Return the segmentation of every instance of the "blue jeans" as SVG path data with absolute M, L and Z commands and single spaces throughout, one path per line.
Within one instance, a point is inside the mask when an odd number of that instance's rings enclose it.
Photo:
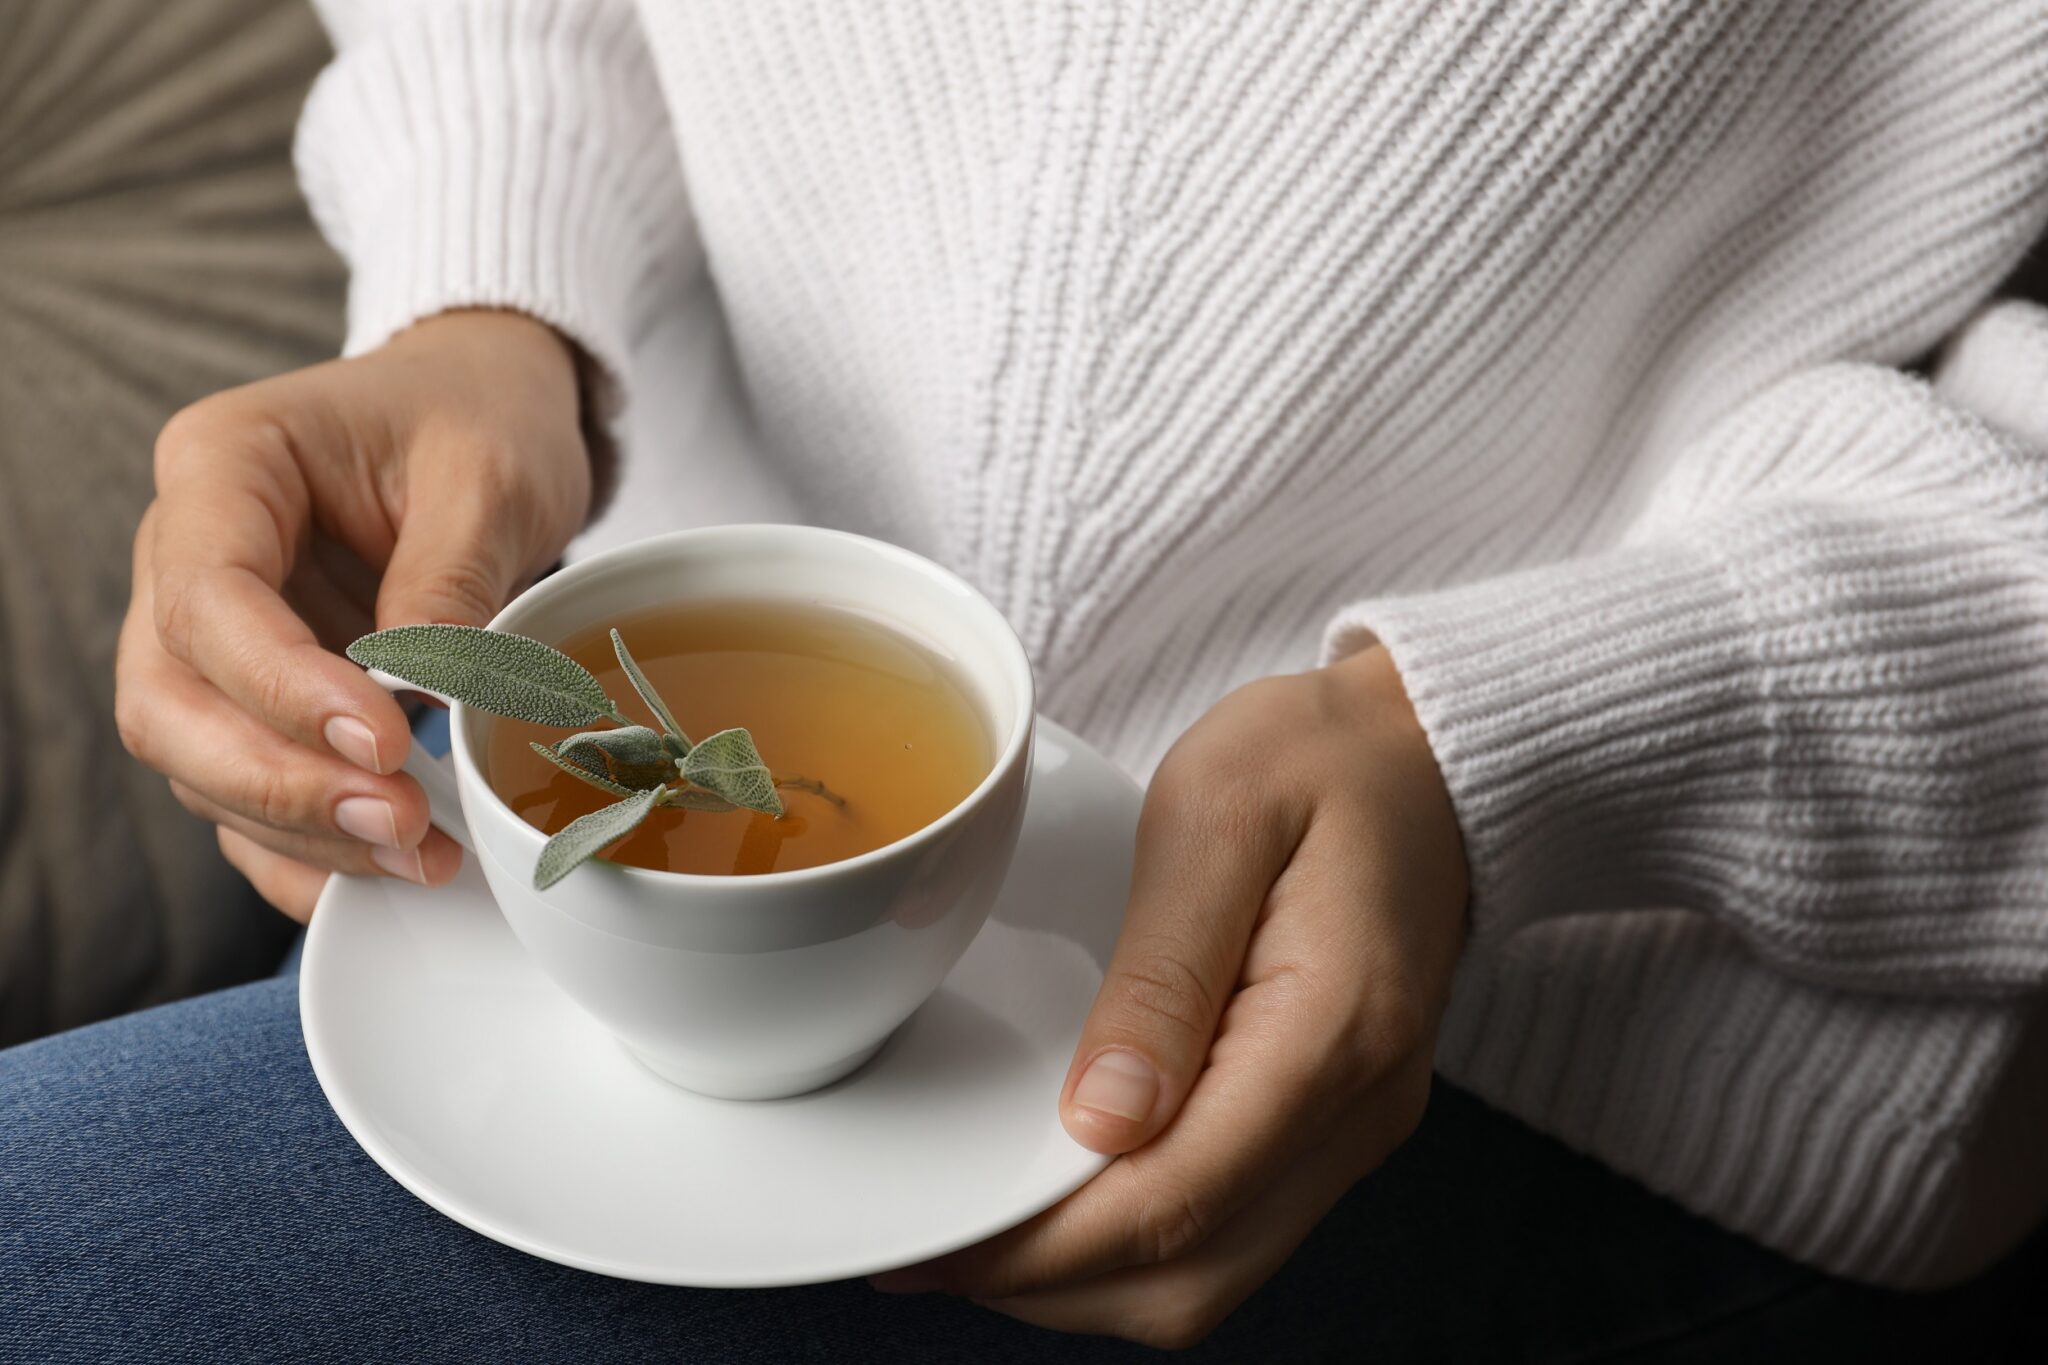
M 338 1124 L 309 1070 L 299 1028 L 295 978 L 288 975 L 0 1051 L 0 1362 L 235 1360 L 494 1361 L 1128 1361 L 1152 1354 L 1108 1339 L 1059 1337 L 946 1297 L 884 1297 L 860 1281 L 772 1291 L 705 1291 L 642 1285 L 567 1269 L 497 1245 L 429 1210 L 374 1166 Z M 1833 1281 L 1718 1230 L 1442 1084 L 1419 1133 L 1382 1170 L 1356 1186 L 1278 1276 L 1187 1359 L 1226 1361 L 1733 1360 L 2048 1359 L 2019 1305 L 2044 1282 L 2044 1238 L 1977 1283 L 1939 1296 L 1897 1296 Z

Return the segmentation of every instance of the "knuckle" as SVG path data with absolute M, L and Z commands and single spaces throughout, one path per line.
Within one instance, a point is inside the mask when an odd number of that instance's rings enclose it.
M 1174 1261 L 1198 1248 L 1208 1237 L 1210 1220 L 1201 1200 L 1192 1192 L 1179 1186 L 1167 1185 L 1148 1190 L 1139 1206 L 1134 1223 L 1138 1253 L 1143 1262 L 1158 1263 Z
M 278 828 L 292 828 L 301 823 L 305 804 L 293 783 L 277 768 L 266 766 L 251 766 L 244 775 L 242 807 L 251 817 L 266 825 Z
M 1430 1049 L 1431 1035 L 1427 1018 L 1412 993 L 1396 988 L 1376 993 L 1359 1008 L 1340 1016 L 1347 1021 L 1342 1048 L 1344 1077 L 1355 1091 L 1375 1087 L 1409 1067 L 1417 1057 Z
M 114 711 L 116 729 L 124 749 L 136 760 L 151 766 L 152 749 L 146 703 L 134 687 L 117 683 Z
M 272 660 L 267 660 L 256 665 L 252 671 L 251 694 L 259 715 L 280 719 L 288 716 L 296 692 L 293 671 L 282 663 Z
M 516 441 L 499 434 L 475 434 L 458 447 L 459 457 L 469 477 L 476 481 L 480 494 L 494 507 L 518 505 L 529 491 L 528 482 L 519 474 L 522 466 Z
M 1167 945 L 1140 943 L 1125 961 L 1113 964 L 1110 973 L 1111 995 L 1124 1019 L 1150 1033 L 1164 1032 L 1206 1040 L 1217 1011 L 1217 1002 L 1209 985 Z
M 203 397 L 173 415 L 160 431 L 153 448 L 154 471 L 160 488 L 180 475 L 219 457 L 231 446 L 237 451 L 272 454 L 291 450 L 290 436 L 283 422 L 259 403 L 234 390 Z
M 1429 1047 L 1430 1030 L 1426 1012 L 1412 990 L 1390 992 L 1390 998 L 1379 1001 L 1367 1029 L 1382 1054 L 1397 1060 L 1404 1060 Z
M 434 459 L 448 471 L 457 471 L 473 507 L 497 522 L 524 513 L 530 504 L 539 501 L 539 493 L 526 474 L 514 440 L 492 433 L 467 433 L 436 447 L 425 458 Z
M 1359 1094 L 1374 1088 L 1410 1064 L 1430 1045 L 1429 1023 L 1414 994 L 1393 983 L 1378 983 L 1366 989 L 1328 979 L 1324 974 L 1299 965 L 1283 965 L 1274 969 L 1259 985 L 1293 1033 L 1320 1041 L 1313 1050 L 1316 1059 L 1299 1073 L 1300 1084 L 1318 1093 Z
M 1348 1034 L 1390 1071 L 1431 1045 L 1430 1017 L 1419 991 L 1397 974 L 1384 974 L 1352 993 L 1355 1003 L 1345 1013 Z
M 196 616 L 202 609 L 201 600 L 205 591 L 204 576 L 191 568 L 175 567 L 160 571 L 155 585 L 153 611 L 156 634 L 166 649 L 176 657 L 189 662 Z
M 457 621 L 487 621 L 502 607 L 496 584 L 482 566 L 470 563 L 450 564 L 438 571 L 431 585 L 431 593 L 440 603 L 444 614 Z
M 174 414 L 160 430 L 153 447 L 154 472 L 159 486 L 174 476 L 205 450 L 212 435 L 221 423 L 221 405 L 217 397 L 210 397 L 191 404 Z
M 1257 856 L 1271 850 L 1290 822 L 1278 817 L 1292 806 L 1275 777 L 1270 755 L 1262 755 L 1233 739 L 1175 749 L 1163 761 L 1140 814 L 1140 842 L 1164 842 L 1163 835 L 1179 846 L 1230 852 L 1231 856 Z
M 1245 684 L 1222 699 L 1167 750 L 1156 771 L 1152 786 L 1169 794 L 1179 818 L 1200 820 L 1213 827 L 1219 836 L 1266 840 L 1274 835 L 1275 811 L 1295 812 L 1313 792 L 1310 775 L 1322 768 L 1320 746 L 1311 739 L 1318 729 L 1303 705 L 1303 688 L 1299 677 L 1271 677 Z
M 1134 1323 L 1127 1337 L 1141 1345 L 1165 1351 L 1185 1351 L 1197 1346 L 1208 1337 L 1220 1320 L 1206 1305 L 1177 1297 L 1155 1307 Z
M 451 457 L 460 462 L 466 499 L 480 525 L 489 527 L 488 535 L 531 550 L 541 565 L 554 558 L 582 518 L 581 499 L 570 497 L 567 503 L 562 489 L 548 487 L 547 469 L 537 468 L 519 441 L 494 435 L 469 439 L 456 447 Z M 488 582 L 483 602 L 495 612 L 496 585 Z

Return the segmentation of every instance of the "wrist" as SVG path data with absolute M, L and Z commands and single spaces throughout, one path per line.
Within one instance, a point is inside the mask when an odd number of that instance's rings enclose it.
M 1326 664 L 1323 669 L 1344 699 L 1348 725 L 1363 729 L 1378 783 L 1384 784 L 1401 823 L 1400 834 L 1404 851 L 1429 866 L 1429 885 L 1442 889 L 1438 902 L 1454 908 L 1461 939 L 1469 910 L 1470 873 L 1464 836 L 1441 765 L 1389 651 L 1377 644 Z

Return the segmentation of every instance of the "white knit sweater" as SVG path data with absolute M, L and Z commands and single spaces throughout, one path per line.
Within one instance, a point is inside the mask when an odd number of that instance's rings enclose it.
M 298 158 L 319 221 L 353 265 L 351 350 L 454 304 L 506 304 L 557 324 L 622 377 L 675 282 L 709 269 L 760 430 L 758 463 L 807 518 L 896 540 L 957 567 L 1008 613 L 1036 659 L 1047 709 L 1141 773 L 1204 707 L 1240 682 L 1383 640 L 1405 678 L 1448 780 L 1474 865 L 1473 936 L 1440 1046 L 1444 1075 L 1700 1212 L 1817 1265 L 1886 1283 L 1936 1284 L 1986 1264 L 2048 1205 L 2048 1043 L 2027 1023 L 2048 969 L 2048 313 L 1988 297 L 2048 223 L 2048 5 L 2010 0 L 1456 0 L 1446 3 L 673 0 L 331 0 L 340 55 L 308 103 Z M 1953 337 L 1932 384 L 1894 369 Z

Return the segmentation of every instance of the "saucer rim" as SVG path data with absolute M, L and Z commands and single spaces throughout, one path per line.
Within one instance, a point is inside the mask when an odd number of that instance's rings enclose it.
M 818 1263 L 772 1275 L 755 1272 L 727 1276 L 696 1270 L 682 1273 L 659 1266 L 597 1256 L 541 1243 L 472 1210 L 388 1147 L 347 1086 L 329 1082 L 338 1064 L 327 1051 L 317 973 L 307 971 L 326 933 L 323 924 L 340 916 L 325 914 L 331 900 L 355 893 L 356 883 L 383 892 L 420 893 L 428 889 L 376 878 L 334 874 L 323 888 L 309 922 L 299 978 L 299 1010 L 303 1039 L 311 1068 L 330 1109 L 367 1157 L 408 1192 L 449 1219 L 493 1241 L 547 1261 L 588 1272 L 641 1283 L 713 1289 L 782 1288 L 859 1278 L 949 1254 L 1025 1222 L 1062 1201 L 1103 1171 L 1114 1158 L 1075 1145 L 1073 1170 L 1012 1210 L 976 1221 L 968 1230 L 937 1239 L 906 1254 L 900 1248 L 880 1258 Z M 1104 768 L 1141 800 L 1145 789 L 1083 738 L 1039 713 L 1033 728 L 1102 757 Z M 856 1084 L 872 1060 L 833 1085 Z M 694 1096 L 710 1104 L 760 1103 Z M 669 1084 L 648 1074 L 650 1084 Z

